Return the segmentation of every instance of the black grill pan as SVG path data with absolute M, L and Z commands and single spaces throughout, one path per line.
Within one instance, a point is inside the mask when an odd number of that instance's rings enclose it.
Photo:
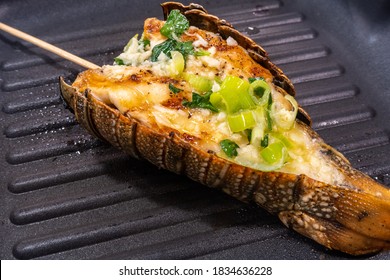
M 135 160 L 91 137 L 77 124 L 73 116 L 63 105 L 60 99 L 57 80 L 60 75 L 72 80 L 82 68 L 8 35 L 0 34 L 0 115 L 1 137 L 0 165 L 1 169 L 0 188 L 0 259 L 348 259 L 352 256 L 329 250 L 285 228 L 277 218 L 254 206 L 243 204 L 219 192 L 200 185 L 187 179 L 156 168 L 148 163 Z M 355 166 L 390 187 L 390 162 L 389 125 L 390 89 L 388 81 L 390 60 L 390 9 L 387 1 L 341 1 L 265 0 L 253 1 L 241 0 L 237 1 L 198 1 L 212 13 L 224 18 L 265 47 L 273 61 L 284 70 L 296 85 L 297 99 L 313 117 L 313 126 L 327 142 L 342 151 Z M 132 35 L 141 32 L 145 17 L 162 17 L 159 1 L 17 1 L 3 0 L 0 4 L 0 17 L 2 21 L 43 39 L 100 65 L 110 64 Z M 366 259 L 390 259 L 390 252 L 360 257 Z

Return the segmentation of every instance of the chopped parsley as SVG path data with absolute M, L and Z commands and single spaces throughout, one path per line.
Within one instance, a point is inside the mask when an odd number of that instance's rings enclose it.
M 269 131 L 272 131 L 272 125 L 273 127 L 271 116 L 271 108 L 273 100 L 272 101 L 272 96 L 270 93 L 267 106 L 266 114 L 267 118 L 267 127 Z
M 199 108 L 208 109 L 214 112 L 218 112 L 218 109 L 213 106 L 210 102 L 210 95 L 213 93 L 210 91 L 203 95 L 193 92 L 192 95 L 192 101 L 185 100 L 182 102 L 183 106 L 190 108 Z
M 145 49 L 147 46 L 150 46 L 150 40 L 148 39 L 143 39 L 142 42 L 144 46 Z
M 267 133 L 261 140 L 261 147 L 265 148 L 266 147 L 268 146 L 269 140 L 269 136 Z
M 177 94 L 183 90 L 181 89 L 180 89 L 174 86 L 173 84 L 169 83 L 169 89 L 172 93 Z
M 239 146 L 234 142 L 228 139 L 225 139 L 220 142 L 220 146 L 224 153 L 230 158 L 234 157 L 238 155 L 237 148 L 239 148 Z
M 170 12 L 165 23 L 162 28 L 161 27 L 160 33 L 168 38 L 176 40 L 189 28 L 189 22 L 186 17 L 182 14 L 181 14 L 179 10 L 175 9 Z
M 161 53 L 163 53 L 171 59 L 171 51 L 176 51 L 180 52 L 185 59 L 189 55 L 193 55 L 200 56 L 209 55 L 210 53 L 206 51 L 202 50 L 194 52 L 193 41 L 181 42 L 179 38 L 189 27 L 189 23 L 186 17 L 181 14 L 179 10 L 172 10 L 168 16 L 167 20 L 163 26 L 160 30 L 161 34 L 168 38 L 167 40 L 155 46 L 152 50 L 151 62 L 156 62 Z
M 117 66 L 118 65 L 125 65 L 122 59 L 121 59 L 117 57 L 115 58 L 114 59 L 114 60 Z
M 152 49 L 152 53 L 151 60 L 153 62 L 157 62 L 158 58 L 161 53 L 162 52 L 170 58 L 172 58 L 171 55 L 171 51 L 179 51 L 184 57 L 185 58 L 189 55 L 194 53 L 194 49 L 191 41 L 185 42 L 180 42 L 173 39 L 167 39 L 167 40 L 157 45 Z

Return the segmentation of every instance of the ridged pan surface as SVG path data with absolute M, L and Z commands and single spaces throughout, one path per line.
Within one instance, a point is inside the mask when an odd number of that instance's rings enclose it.
M 64 109 L 59 98 L 56 80 L 58 76 L 65 75 L 72 79 L 79 70 L 69 63 L 53 57 L 27 44 L 23 44 L 8 36 L 1 36 L 0 48 L 8 55 L 2 58 L 1 70 L 2 140 L 3 145 L 1 165 L 4 175 L 1 180 L 2 214 L 2 258 L 165 258 L 207 258 L 310 259 L 322 258 L 337 259 L 350 257 L 326 249 L 284 228 L 276 218 L 255 207 L 242 204 L 216 191 L 205 188 L 185 178 L 159 170 L 149 164 L 132 159 L 86 134 L 76 123 L 72 115 Z M 347 67 L 352 64 L 337 55 L 339 45 L 324 33 L 311 26 L 311 22 L 297 8 L 278 1 L 262 1 L 255 4 L 248 2 L 230 2 L 222 8 L 216 4 L 207 8 L 210 12 L 228 20 L 239 30 L 246 33 L 265 48 L 274 63 L 283 68 L 296 86 L 297 98 L 312 116 L 314 128 L 331 144 L 343 152 L 355 166 L 389 185 L 389 167 L 387 159 L 390 150 L 388 136 L 379 124 L 375 109 L 362 102 L 361 95 L 366 94 L 355 75 L 355 70 Z M 157 9 L 125 21 L 124 16 L 118 16 L 118 22 L 102 17 L 103 25 L 77 29 L 64 25 L 65 34 L 48 33 L 47 39 L 98 64 L 110 63 L 131 34 L 140 32 L 143 19 L 150 16 L 161 17 L 159 3 L 154 3 Z M 388 259 L 389 253 L 381 253 L 367 258 Z

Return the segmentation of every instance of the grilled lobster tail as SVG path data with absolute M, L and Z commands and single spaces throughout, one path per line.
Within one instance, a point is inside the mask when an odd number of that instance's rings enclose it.
M 178 174 L 183 174 L 194 180 L 210 187 L 219 189 L 244 202 L 254 202 L 271 213 L 277 215 L 285 225 L 327 247 L 354 255 L 358 255 L 390 249 L 390 190 L 353 168 L 345 157 L 328 145 L 309 127 L 311 118 L 301 109 L 296 121 L 314 141 L 318 142 L 323 156 L 345 176 L 343 185 L 334 185 L 313 179 L 304 174 L 293 174 L 275 171 L 265 172 L 241 165 L 219 156 L 212 151 L 205 151 L 189 140 L 188 136 L 176 130 L 159 130 L 97 99 L 89 90 L 81 91 L 67 84 L 60 77 L 60 85 L 63 98 L 73 111 L 78 122 L 93 135 L 109 143 L 134 157 L 147 160 L 160 168 L 166 169 Z M 169 2 L 162 5 L 165 17 L 175 8 L 187 17 L 191 25 L 219 34 L 225 38 L 229 36 L 235 39 L 239 45 L 246 49 L 253 59 L 271 72 L 274 78 L 274 83 L 291 95 L 295 94 L 294 87 L 282 71 L 269 61 L 265 51 L 253 41 L 239 33 L 227 22 L 209 14 L 201 6 L 193 4 L 187 6 L 177 3 Z

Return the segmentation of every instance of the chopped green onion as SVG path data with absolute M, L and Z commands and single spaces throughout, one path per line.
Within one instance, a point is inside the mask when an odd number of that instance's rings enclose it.
M 247 166 L 251 168 L 266 172 L 272 171 L 276 170 L 280 168 L 284 165 L 287 155 L 286 149 L 282 150 L 283 155 L 280 160 L 272 164 L 268 163 L 264 160 L 256 161 L 246 159 L 239 156 L 236 159 L 237 162 L 242 165 Z
M 280 141 L 278 141 L 268 145 L 267 147 L 260 151 L 260 154 L 266 163 L 271 164 L 273 164 L 280 163 L 282 160 L 283 164 L 287 155 L 287 150 L 283 143 Z
M 127 63 L 126 59 L 124 59 L 123 55 L 126 54 L 132 54 L 137 53 L 139 44 L 138 39 L 138 34 L 136 34 L 130 39 L 126 45 L 123 50 L 123 53 L 118 56 L 119 57 L 114 58 L 114 61 L 116 65 L 127 65 Z
M 252 97 L 258 105 L 264 105 L 269 101 L 269 97 L 271 92 L 271 89 L 267 82 L 263 80 L 255 80 L 250 84 L 249 88 L 249 92 Z
M 169 83 L 169 88 L 172 93 L 176 94 L 180 92 L 181 91 L 183 90 L 181 89 L 180 89 L 174 86 L 173 84 Z
M 192 101 L 189 101 L 185 100 L 182 102 L 183 106 L 191 108 L 199 108 L 208 109 L 214 112 L 218 112 L 218 109 L 213 106 L 210 102 L 210 98 L 211 92 L 209 92 L 204 95 L 200 95 L 194 92 L 192 94 Z
M 180 74 L 184 71 L 185 65 L 185 61 L 183 55 L 178 51 L 172 51 L 170 52 L 172 59 L 168 65 L 168 71 L 170 72 L 171 76 L 175 76 L 182 75 Z
M 220 92 L 227 97 L 230 96 L 235 95 L 238 97 L 241 109 L 249 109 L 255 106 L 253 102 L 248 94 L 249 83 L 246 81 L 237 77 L 233 76 L 228 76 L 222 81 Z
M 247 129 L 252 128 L 256 125 L 256 122 L 254 117 L 252 111 L 242 111 L 228 116 L 227 118 L 230 130 L 234 133 L 234 132 L 238 132 L 243 131 Z
M 133 53 L 137 52 L 138 44 L 139 46 L 138 39 L 138 34 L 137 34 L 133 36 L 126 45 L 123 50 L 124 52 Z
M 195 50 L 194 54 L 196 57 L 203 56 L 209 56 L 211 53 L 210 52 L 203 49 L 200 49 L 196 51 Z
M 238 100 L 236 99 L 230 99 L 226 100 L 223 95 L 219 92 L 213 92 L 210 97 L 210 102 L 213 106 L 217 108 L 221 111 L 229 112 L 231 111 L 235 111 L 238 107 Z
M 191 86 L 194 90 L 201 93 L 210 91 L 212 89 L 213 81 L 205 77 L 189 73 L 183 73 L 183 77 Z
M 234 142 L 228 139 L 225 139 L 220 142 L 220 146 L 223 152 L 230 158 L 234 157 L 238 155 L 237 148 L 239 148 L 239 146 Z
M 210 101 L 214 106 L 221 110 L 226 111 L 229 115 L 237 112 L 240 110 L 252 109 L 255 105 L 253 101 L 248 92 L 249 82 L 234 76 L 227 76 L 222 83 L 218 92 L 214 92 L 211 96 Z
M 285 136 L 281 133 L 273 133 L 275 132 L 271 133 L 271 137 L 278 140 L 279 141 L 281 141 L 287 149 L 295 148 L 294 147 L 295 145 Z
M 259 106 L 257 106 L 253 111 L 255 118 L 257 123 L 262 125 L 263 127 L 265 123 L 265 111 L 266 111 L 263 107 Z
M 219 76 L 215 76 L 215 81 L 220 85 L 221 85 L 223 81 Z
M 238 77 L 234 76 L 227 76 L 223 81 L 221 85 L 221 92 L 225 93 L 226 92 L 232 92 L 237 95 L 241 95 L 245 94 L 248 90 L 249 86 L 248 82 Z

